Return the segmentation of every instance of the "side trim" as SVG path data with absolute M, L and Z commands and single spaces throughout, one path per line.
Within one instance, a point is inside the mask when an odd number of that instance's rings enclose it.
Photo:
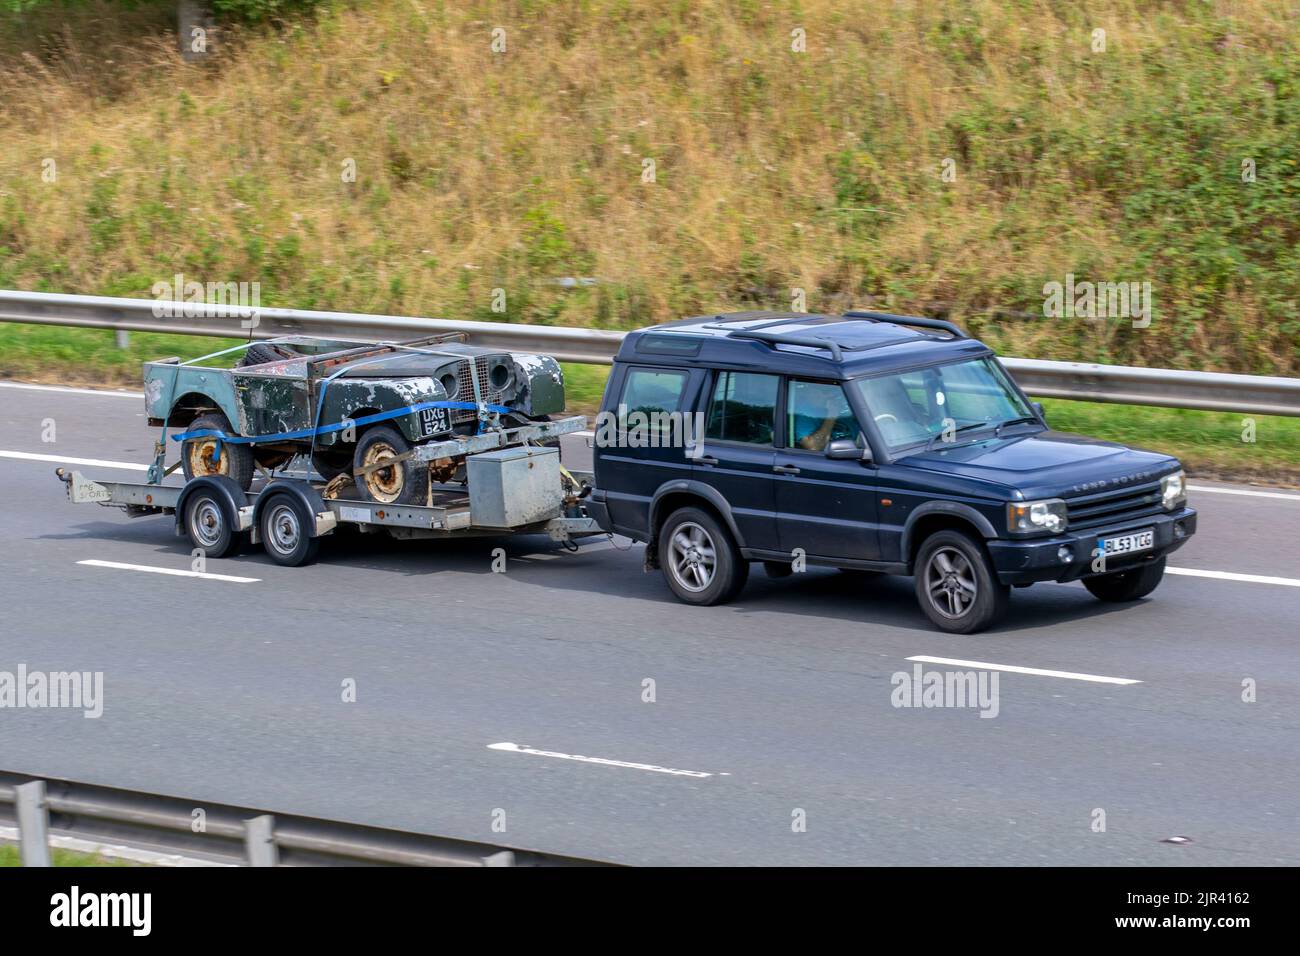
M 958 502 L 946 501 L 931 501 L 920 506 L 910 514 L 904 526 L 901 538 L 901 556 L 906 561 L 911 552 L 912 538 L 916 522 L 927 516 L 937 514 L 961 518 L 973 525 L 985 539 L 994 539 L 998 537 L 998 532 L 987 518 L 972 507 Z
M 649 512 L 649 531 L 653 539 L 655 529 L 661 519 L 660 506 L 663 498 L 671 494 L 690 494 L 705 500 L 719 512 L 740 549 L 744 547 L 744 542 L 733 517 L 730 505 L 720 492 L 708 484 L 692 480 L 680 479 L 667 482 L 658 489 L 651 500 Z
M 888 574 L 908 575 L 912 572 L 905 563 L 857 559 L 837 558 L 808 554 L 805 558 L 807 564 L 814 566 L 844 568 L 878 571 Z M 790 563 L 790 553 L 760 549 L 745 548 L 740 550 L 744 558 L 751 560 L 773 560 Z

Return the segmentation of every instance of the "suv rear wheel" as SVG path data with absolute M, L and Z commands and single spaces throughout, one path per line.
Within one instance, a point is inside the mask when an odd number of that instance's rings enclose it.
M 967 634 L 979 632 L 994 624 L 1007 610 L 1010 587 L 999 582 L 982 545 L 964 532 L 947 530 L 937 532 L 923 541 L 916 563 L 915 574 L 916 595 L 922 610 L 933 624 L 946 632 Z
M 1094 597 L 1106 602 L 1126 602 L 1136 600 L 1149 594 L 1161 583 L 1165 569 L 1165 558 L 1134 568 L 1099 576 L 1082 579 L 1084 585 Z
M 658 558 L 666 580 L 674 595 L 685 603 L 704 606 L 728 602 L 741 591 L 748 577 L 749 565 L 741 556 L 728 530 L 710 513 L 700 508 L 686 507 L 673 512 L 662 525 L 658 538 Z

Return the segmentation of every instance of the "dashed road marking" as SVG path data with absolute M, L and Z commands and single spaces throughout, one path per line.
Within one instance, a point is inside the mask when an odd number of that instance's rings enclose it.
M 648 764 L 615 760 L 609 758 L 593 757 L 541 750 L 508 742 L 488 744 L 488 749 L 499 751 L 513 752 L 590 763 L 698 778 L 706 778 L 714 775 L 714 773 L 670 768 Z
M 107 460 L 71 457 L 43 454 L 0 450 L 0 458 L 46 462 L 61 464 L 112 468 L 139 471 L 147 471 L 149 466 L 144 464 Z
M 1300 587 L 1300 579 L 1222 571 L 1182 568 L 1166 567 L 1166 573 L 1185 576 L 1220 579 L 1224 580 L 1295 587 Z
M 143 398 L 143 393 L 117 390 L 81 388 L 74 387 L 41 385 L 28 383 L 0 382 L 0 388 L 8 388 L 60 393 L 114 397 L 138 399 Z
M 1293 500 L 1300 501 L 1300 494 L 1294 494 L 1272 491 L 1261 491 L 1242 489 L 1214 487 L 1203 486 L 1198 484 L 1189 484 L 1188 488 L 1189 492 L 1196 493 L 1226 494 L 1233 495 L 1274 499 Z
M 159 567 L 93 559 L 89 559 L 76 562 L 80 565 L 113 569 L 129 570 L 167 575 L 199 578 L 213 580 L 219 580 L 234 583 L 256 583 L 262 579 L 255 578 L 179 569 Z
M 908 661 L 941 664 L 985 670 L 990 670 L 1031 675 L 1053 677 L 1091 682 L 1121 685 L 1129 685 L 1143 683 L 1139 680 L 1020 666 L 918 655 L 906 658 Z

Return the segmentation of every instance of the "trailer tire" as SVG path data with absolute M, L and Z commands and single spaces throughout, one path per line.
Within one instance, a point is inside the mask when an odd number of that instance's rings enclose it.
M 197 490 L 187 496 L 184 506 L 184 529 L 193 547 L 201 552 L 203 557 L 220 559 L 235 554 L 240 550 L 245 536 L 236 530 L 235 516 L 231 514 L 224 495 L 205 487 Z
M 291 567 L 301 566 L 313 562 L 317 557 L 320 543 L 318 538 L 312 536 L 314 529 L 314 517 L 297 496 L 282 492 L 272 494 L 270 498 L 260 504 L 258 525 L 259 535 L 268 556 L 278 564 Z
M 427 462 L 409 458 L 392 466 L 364 475 L 354 476 L 359 499 L 380 504 L 425 504 L 429 488 L 429 470 Z M 354 471 L 382 462 L 386 458 L 393 458 L 411 451 L 411 446 L 398 430 L 389 426 L 381 425 L 368 429 L 357 443 L 353 458 Z
M 200 476 L 221 474 L 231 477 L 244 492 L 251 486 L 254 470 L 254 457 L 250 445 L 222 442 L 218 461 L 213 462 L 212 458 L 217 442 L 212 438 L 196 438 L 182 442 L 181 458 L 184 475 L 187 481 Z M 225 415 L 220 413 L 208 413 L 198 417 L 191 422 L 186 431 L 212 430 L 234 435 L 234 430 Z

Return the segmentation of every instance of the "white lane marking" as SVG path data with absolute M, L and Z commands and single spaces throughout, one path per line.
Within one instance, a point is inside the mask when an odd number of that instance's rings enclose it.
M 48 840 L 50 847 L 100 856 L 110 859 L 120 859 L 153 866 L 190 867 L 230 867 L 238 864 L 227 863 L 161 852 L 117 844 L 106 844 L 74 837 L 50 834 Z M 15 827 L 0 826 L 0 841 L 20 843 L 19 830 Z
M 140 399 L 143 398 L 143 393 L 118 390 L 97 389 L 42 385 L 25 383 L 0 382 L 0 388 L 9 388 L 61 393 Z
M 80 565 L 114 569 L 130 570 L 176 576 L 191 577 L 214 580 L 219 580 L 236 583 L 254 583 L 262 580 L 256 578 L 160 567 L 90 559 L 76 562 Z
M 951 665 L 971 668 L 1078 680 L 1092 682 L 1122 685 L 1131 685 L 1143 682 L 1138 680 L 1045 669 L 983 662 L 918 655 L 907 658 L 908 661 Z
M 1187 491 L 1198 493 L 1213 493 L 1286 500 L 1300 500 L 1300 494 L 1292 494 L 1269 491 L 1260 491 L 1230 488 L 1212 487 L 1189 483 Z
M 1166 567 L 1166 573 L 1186 576 L 1221 579 L 1225 580 L 1296 587 L 1300 587 L 1300 579 L 1289 578 L 1220 571 L 1215 571 L 1196 569 Z
M 713 773 L 670 768 L 654 765 L 616 760 L 605 758 L 574 755 L 558 752 L 539 750 L 523 745 L 506 742 L 488 744 L 488 749 L 520 753 L 620 767 L 664 773 L 674 775 L 702 778 L 711 777 Z
M 106 460 L 83 458 L 0 450 L 0 458 L 5 458 L 46 462 L 61 464 L 113 468 L 140 471 L 147 471 L 149 466 L 143 464 Z

